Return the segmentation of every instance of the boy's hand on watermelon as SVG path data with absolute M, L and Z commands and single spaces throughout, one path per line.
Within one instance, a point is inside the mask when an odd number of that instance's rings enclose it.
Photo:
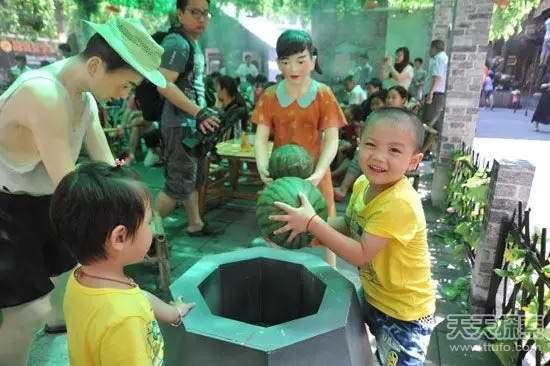
M 277 221 L 287 222 L 287 224 L 272 233 L 276 235 L 291 231 L 291 233 L 286 242 L 292 242 L 296 236 L 307 231 L 307 225 L 309 221 L 316 213 L 312 206 L 304 194 L 300 192 L 299 197 L 302 205 L 298 208 L 294 208 L 291 206 L 281 202 L 274 202 L 275 206 L 284 211 L 287 215 L 270 215 L 270 220 Z
M 318 185 L 323 177 L 323 176 L 318 174 L 314 172 L 310 177 L 306 178 L 306 181 L 308 181 L 315 186 L 319 186 Z

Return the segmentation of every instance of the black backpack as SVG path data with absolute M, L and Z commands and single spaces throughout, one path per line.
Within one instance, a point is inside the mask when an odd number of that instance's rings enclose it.
M 148 121 L 160 121 L 161 116 L 164 103 L 164 98 L 159 93 L 156 86 L 146 79 L 145 79 L 135 88 L 135 99 L 137 107 L 142 111 L 144 119 Z M 160 31 L 153 34 L 152 37 L 160 46 L 166 36 L 172 33 L 178 33 L 189 45 L 190 53 L 183 73 L 180 73 L 178 77 L 174 83 L 177 84 L 178 80 L 193 71 L 194 65 L 194 48 L 190 40 L 177 28 L 172 28 L 166 32 Z

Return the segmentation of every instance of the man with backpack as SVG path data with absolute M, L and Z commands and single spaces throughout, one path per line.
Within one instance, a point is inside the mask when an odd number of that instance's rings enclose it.
M 202 183 L 204 162 L 205 157 L 184 148 L 182 140 L 192 135 L 197 129 L 204 133 L 213 132 L 220 124 L 215 112 L 206 107 L 204 82 L 205 62 L 204 55 L 197 41 L 207 27 L 211 14 L 209 10 L 210 0 L 177 0 L 177 17 L 179 24 L 170 31 L 162 40 L 161 44 L 165 51 L 163 55 L 160 69 L 169 84 L 165 89 L 158 88 L 158 91 L 165 99 L 160 118 L 165 166 L 165 184 L 156 201 L 156 209 L 163 218 L 173 211 L 178 201 L 182 201 L 187 215 L 187 233 L 191 236 L 212 235 L 221 231 L 207 224 L 200 217 L 198 197 L 198 189 Z

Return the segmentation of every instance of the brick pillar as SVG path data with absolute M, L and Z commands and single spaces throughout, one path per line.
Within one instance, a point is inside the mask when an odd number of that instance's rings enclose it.
M 492 176 L 490 185 L 485 219 L 481 231 L 481 237 L 477 253 L 472 277 L 471 296 L 471 312 L 478 314 L 485 313 L 491 279 L 493 271 L 497 246 L 503 234 L 503 227 L 511 218 L 515 209 L 517 209 L 518 201 L 523 202 L 523 207 L 527 207 L 528 200 L 535 171 L 535 167 L 527 161 L 523 160 L 515 161 L 499 160 L 494 162 Z
M 443 40 L 448 45 L 449 36 L 453 21 L 454 6 L 455 0 L 434 0 L 433 16 L 432 33 L 432 40 L 439 39 Z
M 444 188 L 448 182 L 449 172 L 449 165 L 453 150 L 460 148 L 463 142 L 468 146 L 472 145 L 479 113 L 478 107 L 482 78 L 482 70 L 487 50 L 490 21 L 494 4 L 493 0 L 457 0 L 455 15 L 453 23 L 452 37 L 446 50 L 450 57 L 447 82 L 446 105 L 442 129 L 436 150 L 438 158 L 435 162 L 435 168 L 432 186 L 432 204 L 443 209 L 446 202 L 446 196 Z

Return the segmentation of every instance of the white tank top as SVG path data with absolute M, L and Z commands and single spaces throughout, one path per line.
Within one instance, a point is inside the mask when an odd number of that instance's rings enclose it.
M 7 193 L 20 194 L 28 194 L 37 196 L 42 195 L 48 195 L 53 193 L 55 188 L 53 183 L 46 170 L 42 161 L 39 157 L 34 161 L 28 164 L 22 165 L 17 165 L 5 157 L 0 146 L 0 191 Z M 83 142 L 86 133 L 93 120 L 93 109 L 97 108 L 95 101 L 91 93 L 86 93 L 85 102 L 80 123 L 77 128 L 72 128 L 69 135 L 70 140 L 71 156 L 75 164 L 79 155 Z M 2 118 L 2 110 L 4 106 L 17 89 L 24 83 L 30 80 L 37 79 L 47 79 L 65 88 L 54 76 L 44 71 L 37 70 L 33 70 L 22 74 L 0 97 L 0 135 L 7 126 L 8 122 Z

